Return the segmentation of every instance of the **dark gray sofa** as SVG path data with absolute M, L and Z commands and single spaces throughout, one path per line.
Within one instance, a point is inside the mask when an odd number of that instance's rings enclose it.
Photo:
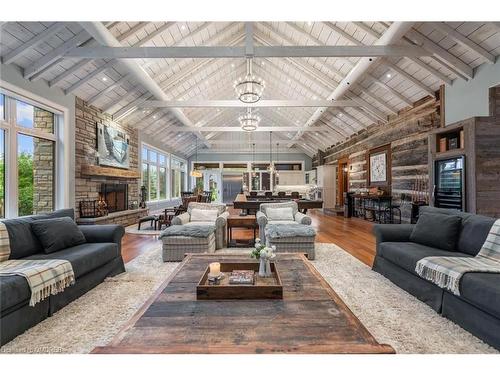
M 86 243 L 48 254 L 44 253 L 42 246 L 32 231 L 30 224 L 33 220 L 61 217 L 70 217 L 74 220 L 74 209 L 64 209 L 48 214 L 36 215 L 4 220 L 9 236 L 11 247 L 11 254 L 10 259 L 46 259 L 51 258 L 68 260 L 72 265 L 75 275 L 75 284 L 68 288 L 64 292 L 51 296 L 32 307 L 28 306 L 31 295 L 28 284 L 22 276 L 0 276 L 0 346 L 6 343 L 51 315 L 99 284 L 107 277 L 116 275 L 125 271 L 124 264 L 121 254 L 121 241 L 124 234 L 124 228 L 119 225 L 93 225 L 79 226 L 85 237 Z
M 483 216 L 432 207 L 420 207 L 420 213 L 438 213 L 458 216 L 462 219 L 460 232 L 455 251 L 447 251 L 411 242 L 409 239 L 415 225 L 408 224 L 396 225 L 375 225 L 374 230 L 376 237 L 376 256 L 372 269 L 383 275 L 394 283 L 430 306 L 436 311 L 496 348 L 500 350 L 500 274 L 480 273 L 466 273 L 461 281 L 459 297 L 419 277 L 415 271 L 416 263 L 421 259 L 428 256 L 450 256 L 473 257 L 479 252 L 495 219 Z M 439 227 L 434 229 L 439 232 Z

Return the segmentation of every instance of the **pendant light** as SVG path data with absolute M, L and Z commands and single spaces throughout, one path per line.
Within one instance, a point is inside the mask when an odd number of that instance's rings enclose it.
M 273 174 L 275 170 L 274 167 L 272 156 L 272 131 L 270 131 L 270 138 L 269 142 L 270 146 L 270 161 L 269 165 L 267 169 L 269 173 Z
M 191 176 L 196 178 L 200 178 L 203 176 L 201 171 L 199 171 L 196 166 L 196 165 L 198 161 L 198 139 L 196 136 L 195 141 L 195 165 L 193 168 L 193 169 L 190 174 Z
M 252 177 L 254 177 L 256 176 L 255 167 L 255 143 L 253 143 L 252 146 L 252 164 L 251 168 L 252 172 L 251 173 Z
M 276 143 L 276 165 L 280 162 L 279 161 L 279 143 Z M 279 177 L 279 172 L 277 168 L 277 166 L 276 166 L 275 167 L 275 171 L 276 171 L 275 173 L 276 177 Z

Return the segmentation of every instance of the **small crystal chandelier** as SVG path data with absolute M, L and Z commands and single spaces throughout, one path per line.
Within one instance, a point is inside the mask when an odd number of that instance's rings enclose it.
M 255 76 L 252 71 L 252 59 L 248 57 L 247 62 L 247 73 L 245 77 L 240 77 L 234 83 L 234 88 L 239 100 L 244 103 L 256 103 L 261 99 L 263 91 L 265 87 L 265 82 L 260 78 Z
M 242 130 L 249 132 L 254 131 L 256 130 L 260 122 L 261 118 L 253 113 L 249 107 L 246 114 L 239 116 L 238 120 L 240 124 Z

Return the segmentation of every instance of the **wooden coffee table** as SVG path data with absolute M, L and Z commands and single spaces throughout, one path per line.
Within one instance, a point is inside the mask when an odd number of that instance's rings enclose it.
M 278 254 L 276 261 L 283 285 L 283 300 L 196 300 L 196 287 L 209 262 L 239 262 L 250 261 L 246 255 L 190 254 L 125 326 L 108 346 L 94 348 L 93 353 L 394 353 L 393 348 L 377 342 L 307 259 L 303 254 Z

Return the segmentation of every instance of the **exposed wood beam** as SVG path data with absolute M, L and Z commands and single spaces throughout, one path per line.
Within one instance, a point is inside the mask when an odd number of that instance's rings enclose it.
M 328 97 L 327 99 L 339 99 L 348 93 L 350 85 L 355 85 L 370 68 L 373 64 L 375 58 L 370 58 L 366 57 L 359 60 L 356 64 L 342 81 Z M 399 41 L 404 34 L 411 28 L 412 23 L 404 22 L 394 22 L 389 28 L 375 43 L 375 45 L 380 46 L 389 45 Z M 318 108 L 305 124 L 306 127 L 311 126 L 322 116 L 324 109 Z M 295 140 L 299 139 L 303 132 L 299 131 L 294 137 Z
M 418 80 L 417 80 L 409 74 L 399 68 L 398 66 L 387 59 L 383 59 L 382 58 L 382 62 L 395 70 L 397 70 L 399 74 L 419 87 L 423 90 L 429 95 L 434 96 L 434 92 L 429 88 Z M 336 32 L 356 45 L 360 46 L 364 44 L 363 43 L 330 22 L 325 23 Z M 378 39 L 383 35 L 380 33 Z M 380 63 L 381 61 L 377 61 Z
M 200 127 L 192 126 L 194 127 L 180 126 L 171 127 L 172 131 L 181 132 L 234 132 L 238 132 L 245 133 L 240 127 L 236 126 L 210 126 Z M 329 129 L 323 126 L 309 127 L 283 126 L 263 126 L 257 128 L 256 132 L 270 132 L 268 131 L 277 132 L 304 131 L 325 131 Z
M 68 94 L 73 92 L 80 87 L 108 69 L 113 67 L 120 62 L 116 60 L 112 60 L 105 63 L 96 69 L 80 80 L 71 85 L 70 87 L 65 90 L 65 93 Z M 159 28 L 154 32 L 148 35 L 137 42 L 132 46 L 135 47 L 140 46 L 148 42 L 166 30 L 174 24 L 174 22 L 167 22 Z M 120 42 L 125 41 L 126 37 L 120 36 L 116 38 Z M 90 59 L 86 59 L 83 61 L 90 61 Z
M 384 83 L 378 80 L 374 80 L 373 83 L 387 91 L 397 98 L 405 103 L 406 105 L 411 106 L 413 103 L 408 99 L 398 92 L 391 87 Z
M 32 48 L 36 46 L 44 41 L 54 34 L 58 32 L 64 28 L 68 24 L 61 22 L 55 22 L 50 26 L 46 29 L 37 34 L 32 38 L 15 49 L 2 57 L 2 64 L 9 64 L 13 62 L 17 59 L 21 57 Z
M 121 62 L 123 65 L 134 78 L 158 100 L 169 100 L 171 99 L 147 73 L 142 68 L 136 61 L 126 60 Z M 121 45 L 119 41 L 100 23 L 96 22 L 82 22 L 81 24 L 89 34 L 91 34 L 100 44 L 113 47 L 117 47 Z M 183 112 L 179 109 L 174 108 L 170 110 L 179 120 L 182 123 L 188 127 L 192 126 L 191 122 Z M 197 136 L 204 142 L 207 141 L 201 133 L 197 132 Z
M 254 53 L 253 29 L 253 23 L 251 22 L 246 22 L 245 25 L 245 53 L 246 57 L 253 57 Z
M 397 111 L 391 106 L 387 103 L 378 98 L 367 90 L 364 86 L 358 85 L 364 95 L 369 96 L 370 98 L 386 108 L 393 114 L 397 114 Z M 310 42 L 321 45 L 321 41 L 313 37 L 295 24 L 290 22 L 287 23 L 287 24 L 302 35 L 307 38 Z M 326 91 L 331 91 L 331 89 L 337 87 L 339 83 L 333 80 L 328 77 L 322 72 L 318 70 L 317 74 L 323 77 L 324 81 L 328 83 L 329 87 Z M 331 71 L 342 78 L 344 78 L 344 75 L 333 67 L 325 62 L 315 59 L 314 61 L 324 66 Z M 282 34 L 275 30 L 271 29 L 264 25 L 267 28 L 278 35 L 283 39 L 289 41 L 287 42 L 292 43 L 292 41 Z M 350 66 L 350 67 L 354 66 L 350 60 L 344 59 L 344 62 Z M 353 88 L 350 88 L 354 96 L 355 94 Z M 362 45 L 362 42 L 357 41 L 358 45 Z M 369 75 L 372 79 L 376 80 L 376 78 Z M 345 32 L 342 30 L 342 36 Z
M 472 68 L 457 57 L 449 52 L 445 49 L 415 29 L 412 29 L 405 35 L 415 43 L 419 45 L 433 54 L 438 58 L 442 60 L 456 69 L 465 76 L 470 79 L 474 78 L 473 77 L 473 72 Z
M 487 51 L 482 47 L 471 40 L 447 24 L 443 22 L 431 22 L 430 24 L 439 30 L 448 37 L 450 37 L 458 43 L 467 48 L 473 51 L 487 62 L 490 63 L 495 63 L 495 57 Z
M 450 85 L 452 84 L 452 80 L 447 76 L 443 73 L 429 65 L 429 64 L 419 59 L 420 58 L 405 57 L 423 69 L 427 71 L 438 79 L 447 84 Z M 375 38 L 379 38 L 381 34 L 380 34 L 362 22 L 354 22 L 355 25 L 360 28 L 368 34 Z M 404 37 L 402 40 L 408 43 L 412 43 Z
M 181 70 L 176 74 L 159 83 L 162 87 L 171 87 L 184 79 L 213 61 L 212 59 L 204 59 L 206 60 L 196 61 Z M 113 113 L 114 118 L 120 119 L 128 116 L 135 112 L 139 104 L 151 98 L 150 94 L 146 92 L 134 100 Z M 229 45 L 237 43 L 245 36 L 239 35 L 236 38 L 231 36 L 231 40 L 225 40 Z M 210 44 L 218 40 L 219 36 L 218 33 L 207 40 L 205 43 Z M 220 32 L 223 34 L 234 27 L 234 25 L 229 25 Z M 163 68 L 153 77 L 154 79 L 164 72 Z M 106 106 L 108 110 L 118 103 L 114 103 L 110 106 Z M 178 64 L 173 67 L 165 67 L 165 70 L 179 66 Z M 138 88 L 135 86 L 134 90 Z
M 84 29 L 77 34 L 73 37 L 68 40 L 39 59 L 35 62 L 24 69 L 24 78 L 29 79 L 33 77 L 36 74 L 44 70 L 48 66 L 52 63 L 57 60 L 61 57 L 67 52 L 72 50 L 76 46 L 81 44 L 90 39 L 89 34 Z
M 71 49 L 63 54 L 67 57 L 103 59 L 104 58 L 119 59 L 142 58 L 239 58 L 246 57 L 246 47 L 213 46 L 213 47 L 199 46 L 197 47 L 80 47 Z M 368 46 L 254 46 L 254 57 L 266 57 L 270 58 L 287 57 L 368 57 L 405 56 L 430 56 L 429 52 L 421 47 L 415 46 L 380 45 Z
M 176 100 L 168 101 L 148 100 L 141 104 L 140 108 L 212 108 L 265 108 L 288 107 L 355 107 L 364 106 L 368 103 L 358 103 L 357 99 L 333 101 L 329 100 L 260 100 L 255 103 L 244 103 L 238 100 L 195 100 Z

